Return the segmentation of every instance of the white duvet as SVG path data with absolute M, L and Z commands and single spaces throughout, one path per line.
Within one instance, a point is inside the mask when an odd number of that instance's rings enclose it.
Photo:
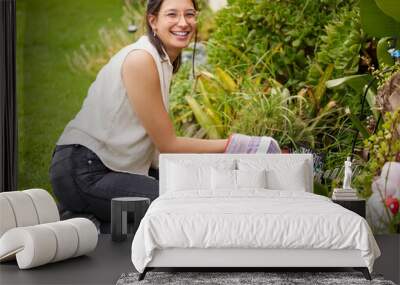
M 141 273 L 152 258 L 155 249 L 176 248 L 253 248 L 328 249 L 358 249 L 371 273 L 374 261 L 381 254 L 366 220 L 354 213 L 332 202 L 326 197 L 304 192 L 249 189 L 240 191 L 220 193 L 218 197 L 204 193 L 199 196 L 197 191 L 188 191 L 177 193 L 167 193 L 154 200 L 141 222 L 132 244 L 132 261 L 136 269 Z

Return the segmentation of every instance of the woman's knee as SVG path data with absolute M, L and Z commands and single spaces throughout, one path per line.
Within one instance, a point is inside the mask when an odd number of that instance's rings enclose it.
M 135 174 L 115 172 L 110 172 L 102 177 L 99 181 L 88 190 L 88 194 L 102 198 L 111 200 L 112 198 L 123 197 L 145 197 L 149 198 L 153 200 L 158 197 L 159 193 L 159 185 L 158 181 L 153 178 L 147 176 Z

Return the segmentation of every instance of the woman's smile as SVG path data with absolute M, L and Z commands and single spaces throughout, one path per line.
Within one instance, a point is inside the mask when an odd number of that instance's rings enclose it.
M 184 41 L 188 40 L 189 36 L 191 32 L 189 31 L 171 31 L 171 34 L 177 38 L 179 40 Z

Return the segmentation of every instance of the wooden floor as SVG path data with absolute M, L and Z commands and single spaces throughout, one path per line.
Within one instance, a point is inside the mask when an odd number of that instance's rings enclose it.
M 111 242 L 111 235 L 100 235 L 97 248 L 87 256 L 83 256 L 26 270 L 19 270 L 16 262 L 9 262 L 0 264 L 0 285 L 29 284 L 37 285 L 50 284 L 115 284 L 122 273 L 131 272 L 135 270 L 130 258 L 132 237 L 123 242 Z

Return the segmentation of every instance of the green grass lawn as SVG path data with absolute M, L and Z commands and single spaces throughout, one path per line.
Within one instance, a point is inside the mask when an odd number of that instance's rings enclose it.
M 48 175 L 48 171 L 51 159 L 51 155 L 56 143 L 66 124 L 73 118 L 80 108 L 89 86 L 93 79 L 88 76 L 71 72 L 67 64 L 66 56 L 79 48 L 81 44 L 89 45 L 99 41 L 98 30 L 102 27 L 109 27 L 115 25 L 120 25 L 120 18 L 122 14 L 122 0 L 17 0 L 17 77 L 18 127 L 19 137 L 18 141 L 19 153 L 18 189 L 37 188 L 42 188 L 51 192 L 51 187 Z

